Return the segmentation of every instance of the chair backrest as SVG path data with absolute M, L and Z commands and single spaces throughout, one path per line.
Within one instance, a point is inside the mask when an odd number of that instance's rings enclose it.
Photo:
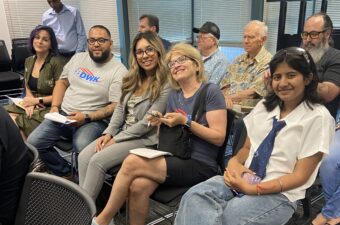
M 338 29 L 334 29 L 333 32 L 332 39 L 333 37 L 334 44 L 334 48 L 336 48 L 340 50 L 340 28 L 336 28 Z
M 38 160 L 39 156 L 39 153 L 37 149 L 32 145 L 27 142 L 25 142 L 26 146 L 28 147 L 28 151 L 30 159 L 31 159 L 31 163 L 29 169 L 30 173 L 31 172 L 35 165 Z
M 6 45 L 4 40 L 0 40 L 0 71 L 10 71 L 11 69 L 11 60 L 10 60 Z
M 223 172 L 225 168 L 225 152 L 226 154 L 228 140 L 231 132 L 231 129 L 233 125 L 235 117 L 235 113 L 232 111 L 228 109 L 227 112 L 227 121 L 226 134 L 225 139 L 223 144 L 220 148 L 220 150 L 217 157 L 217 161 L 219 166 L 221 170 L 220 173 L 224 173 Z
M 50 174 L 30 172 L 26 177 L 25 182 L 16 217 L 15 225 L 61 225 L 59 224 L 68 225 L 89 225 L 93 216 L 95 215 L 96 210 L 94 202 L 88 194 L 77 185 L 65 179 Z
M 24 70 L 24 66 L 25 60 L 26 58 L 32 55 L 28 48 L 28 44 L 29 40 L 28 38 L 19 38 L 15 39 L 12 39 L 12 65 L 13 71 L 22 71 Z

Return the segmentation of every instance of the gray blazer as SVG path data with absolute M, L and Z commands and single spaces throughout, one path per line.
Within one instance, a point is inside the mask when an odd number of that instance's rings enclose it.
M 157 131 L 156 127 L 152 126 L 148 127 L 148 122 L 146 119 L 146 112 L 157 111 L 161 112 L 163 114 L 165 113 L 167 101 L 169 94 L 171 90 L 170 86 L 166 84 L 160 94 L 157 100 L 153 103 L 149 101 L 149 96 L 143 96 L 141 100 L 136 103 L 133 110 L 135 117 L 138 121 L 134 124 L 126 129 L 122 129 L 125 123 L 126 116 L 127 112 L 126 107 L 129 99 L 132 94 L 132 91 L 126 95 L 124 99 L 123 104 L 118 103 L 112 116 L 109 124 L 103 134 L 108 134 L 112 135 L 116 143 L 121 142 L 129 140 L 137 139 L 141 139 L 146 146 L 158 144 L 158 140 Z

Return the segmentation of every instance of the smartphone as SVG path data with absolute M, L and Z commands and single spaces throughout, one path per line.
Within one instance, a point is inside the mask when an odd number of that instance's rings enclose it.
M 258 176 L 254 174 L 246 172 L 245 171 L 242 175 L 242 178 L 246 180 L 249 184 L 256 184 L 260 183 L 262 179 Z
M 158 114 L 150 112 L 146 112 L 147 115 L 150 115 L 154 117 L 160 118 L 160 116 Z

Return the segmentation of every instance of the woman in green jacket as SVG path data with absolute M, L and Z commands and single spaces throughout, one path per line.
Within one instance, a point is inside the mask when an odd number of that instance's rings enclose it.
M 13 104 L 6 107 L 7 110 L 19 128 L 24 139 L 39 125 L 44 118 L 44 115 L 49 112 L 49 108 L 52 98 L 52 92 L 56 82 L 59 78 L 65 63 L 64 59 L 58 56 L 58 44 L 53 30 L 47 26 L 42 26 L 38 25 L 31 33 L 29 41 L 29 49 L 33 55 L 29 57 L 25 60 L 24 85 L 25 85 L 25 96 L 21 102 L 19 102 L 19 106 Z

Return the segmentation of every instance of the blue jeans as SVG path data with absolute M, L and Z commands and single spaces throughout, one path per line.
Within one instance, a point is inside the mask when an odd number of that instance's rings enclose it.
M 28 137 L 27 141 L 38 149 L 40 157 L 49 169 L 55 174 L 59 176 L 63 176 L 67 175 L 72 171 L 67 161 L 60 156 L 59 154 L 53 147 L 60 139 L 61 136 L 72 139 L 73 143 L 73 152 L 79 152 L 83 149 L 90 143 L 100 136 L 108 124 L 102 121 L 98 121 L 87 123 L 79 127 L 74 127 L 69 125 L 65 125 L 45 119 Z
M 329 219 L 334 218 L 340 218 L 340 130 L 337 130 L 332 144 L 330 147 L 330 154 L 323 161 L 320 167 L 320 178 L 323 189 L 325 201 L 325 205 L 322 209 L 322 215 Z
M 245 195 L 242 197 L 235 197 L 229 187 L 224 184 L 223 176 L 216 176 L 191 188 L 183 197 L 181 201 L 178 213 L 175 220 L 175 225 L 187 225 L 191 224 L 200 225 L 256 225 L 280 225 L 284 224 L 290 219 L 296 208 L 296 204 L 289 201 L 284 195 L 280 194 L 263 195 L 259 196 L 255 195 Z

